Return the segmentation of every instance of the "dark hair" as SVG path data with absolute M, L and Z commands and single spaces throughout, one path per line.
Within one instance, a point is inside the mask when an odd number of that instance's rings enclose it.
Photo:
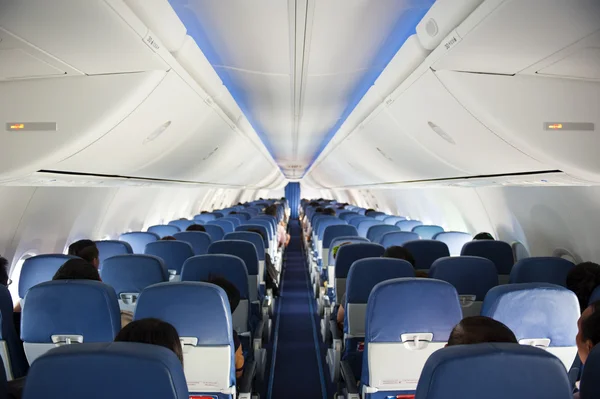
M 410 263 L 414 268 L 415 264 L 415 260 L 412 254 L 406 248 L 399 246 L 391 246 L 387 248 L 382 256 L 384 258 L 393 258 L 398 259 L 405 260 Z
M 206 231 L 205 227 L 199 224 L 192 224 L 186 228 L 186 231 L 206 232 Z
M 473 237 L 473 240 L 494 240 L 494 238 L 490 233 L 484 232 L 480 232 Z
M 365 211 L 365 215 L 367 215 L 372 212 L 376 212 L 376 210 L 371 208 L 370 208 Z
M 598 312 L 600 305 L 600 301 L 596 301 L 591 304 L 592 312 L 587 318 L 582 318 L 580 326 L 581 333 L 581 337 L 583 341 L 591 341 L 593 346 L 596 346 L 600 341 L 600 312 Z
M 162 241 L 171 241 L 178 240 L 175 237 L 171 236 L 165 236 L 160 239 Z
M 319 208 L 318 206 L 315 210 L 315 213 L 322 213 L 324 212 L 324 208 L 323 208 L 319 206 Z
M 309 206 L 314 207 L 319 207 L 320 204 L 319 203 L 315 201 L 311 201 L 309 204 Z
M 70 259 L 59 268 L 51 280 L 88 280 L 101 281 L 98 271 L 92 264 L 83 259 Z
M 83 239 L 71 244 L 69 247 L 68 252 L 69 255 L 77 256 L 85 260 L 90 263 L 99 258 L 99 252 L 97 247 L 94 241 L 87 239 Z
M 491 342 L 518 343 L 514 333 L 504 324 L 491 318 L 483 316 L 475 316 L 471 317 L 466 317 L 453 328 L 448 341 L 448 346 L 484 343 Z
M 221 276 L 209 275 L 207 282 L 218 286 L 222 288 L 226 293 L 229 301 L 230 307 L 232 314 L 233 314 L 239 304 L 241 298 L 240 293 L 236 286 L 225 278 Z
M 8 286 L 9 277 L 8 272 L 9 264 L 7 259 L 3 257 L 0 256 L 0 284 L 6 286 Z
M 265 209 L 264 213 L 267 215 L 274 216 L 272 217 L 277 217 L 277 209 L 276 205 L 271 205 L 266 208 Z
M 257 233 L 261 236 L 264 241 L 265 237 L 262 231 L 256 228 L 251 228 L 246 231 L 250 232 Z
M 571 269 L 567 276 L 566 283 L 567 288 L 575 293 L 579 301 L 581 312 L 583 312 L 588 306 L 592 293 L 597 286 L 600 285 L 600 265 L 592 262 L 584 262 L 577 265 Z
M 424 270 L 415 270 L 415 277 L 420 278 L 429 278 L 428 272 Z
M 235 211 L 234 211 L 233 211 L 228 214 L 230 215 L 234 215 L 239 213 Z
M 146 318 L 131 322 L 121 329 L 115 338 L 114 342 L 134 342 L 143 343 L 161 346 L 171 350 L 175 353 L 183 366 L 183 352 L 179 336 L 177 331 L 171 324 L 155 318 Z
M 323 214 L 326 215 L 335 216 L 336 214 L 335 210 L 332 208 L 326 208 L 325 210 L 324 208 Z
M 199 213 L 201 214 L 208 214 L 209 212 L 205 210 L 204 210 Z

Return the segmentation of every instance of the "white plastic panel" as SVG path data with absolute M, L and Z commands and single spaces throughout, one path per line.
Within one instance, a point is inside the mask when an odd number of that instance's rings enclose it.
M 187 30 L 167 0 L 125 0 L 125 2 L 151 31 L 156 34 L 164 46 L 171 52 L 177 51 L 183 43 Z
M 542 69 L 538 73 L 540 74 L 561 77 L 569 77 L 587 79 L 595 79 L 600 80 L 600 43 L 598 43 L 599 47 L 587 47 L 580 49 L 551 65 Z

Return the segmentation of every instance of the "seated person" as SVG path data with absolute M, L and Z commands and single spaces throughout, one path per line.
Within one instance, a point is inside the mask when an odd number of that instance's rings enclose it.
M 578 333 L 576 337 L 577 348 L 580 361 L 584 365 L 591 351 L 600 341 L 600 301 L 596 301 L 587 307 L 578 320 Z M 575 399 L 579 399 L 579 392 L 574 395 Z
M 95 267 L 98 268 L 100 264 L 99 257 L 99 251 L 94 241 L 87 239 L 83 239 L 71 244 L 69 247 L 68 252 L 69 255 L 76 256 L 82 258 Z
M 290 239 L 290 235 L 286 233 L 285 225 L 284 225 L 282 220 L 277 226 L 278 248 L 285 247 L 289 244 Z M 274 204 L 265 209 L 265 214 L 277 218 L 277 208 Z
M 160 239 L 162 241 L 175 241 L 176 239 L 175 237 L 171 236 L 165 236 Z
M 336 216 L 336 214 L 335 209 L 331 208 L 325 208 L 323 212 L 324 215 L 335 216 Z
M 271 289 L 274 297 L 279 297 L 280 292 L 278 287 L 277 280 L 279 273 L 272 262 L 270 255 L 271 254 L 265 253 L 265 267 L 266 271 L 265 276 L 265 283 L 266 289 Z M 264 241 L 265 238 L 263 233 L 260 229 L 251 228 L 247 231 L 259 234 Z
M 600 285 L 600 265 L 592 262 L 583 262 L 571 269 L 567 276 L 566 284 L 567 288 L 575 293 L 578 299 L 580 305 L 580 309 L 582 313 L 585 311 L 588 306 L 592 293 L 596 287 Z
M 306 231 L 305 233 L 307 237 L 307 241 L 312 241 L 312 227 L 307 224 Z M 324 213 L 324 208 L 320 207 L 319 207 L 315 209 L 315 213 Z
M 192 224 L 186 228 L 186 231 L 206 232 L 206 230 L 204 226 L 197 224 Z
M 0 284 L 1 284 L 7 287 L 9 286 L 11 282 L 8 274 L 9 270 L 9 263 L 7 259 L 1 256 L 0 257 Z
M 387 258 L 392 258 L 404 260 L 408 261 L 414 268 L 415 264 L 415 260 L 412 254 L 405 248 L 401 246 L 391 246 L 386 249 L 382 257 Z M 421 270 L 415 270 L 415 277 L 422 278 L 428 278 L 428 272 Z
M 454 327 L 450 334 L 447 346 L 486 343 L 492 342 L 507 343 L 513 343 L 518 344 L 516 337 L 512 331 L 504 324 L 491 318 L 483 316 L 474 316 L 465 318 Z
M 209 276 L 209 279 L 205 282 L 221 287 L 227 295 L 229 301 L 231 312 L 233 315 L 240 301 L 240 292 L 234 285 L 223 277 L 215 276 Z M 235 358 L 236 378 L 240 378 L 243 376 L 245 359 L 244 358 L 241 342 L 236 331 L 233 329 L 233 335 L 235 350 Z
M 337 325 L 341 335 L 343 335 L 343 329 L 345 314 L 345 310 L 344 306 L 346 295 L 345 293 L 340 301 L 339 305 L 337 309 L 336 319 Z M 338 251 L 342 246 L 347 245 L 352 243 L 350 242 L 344 242 L 337 246 L 332 249 L 333 254 L 332 255 L 334 260 L 336 259 Z
M 473 240 L 494 240 L 494 238 L 490 233 L 484 232 L 480 232 L 482 233 L 479 233 L 473 237 Z
M 183 351 L 179 336 L 176 329 L 170 324 L 161 320 L 154 318 L 146 318 L 131 322 L 126 326 L 122 328 L 115 338 L 114 342 L 135 342 L 144 343 L 162 346 L 173 351 L 177 355 L 183 366 Z

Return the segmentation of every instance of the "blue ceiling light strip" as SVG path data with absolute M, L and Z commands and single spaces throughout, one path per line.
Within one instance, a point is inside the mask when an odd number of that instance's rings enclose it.
M 304 173 L 303 178 L 311 167 L 361 100 L 405 42 L 410 36 L 416 33 L 416 27 L 431 7 L 436 0 L 421 0 L 419 4 L 415 5 L 400 16 L 395 25 L 393 32 L 386 40 L 373 62 L 373 66 L 369 69 L 351 95 L 349 103 L 336 123 L 321 143 L 314 156 Z

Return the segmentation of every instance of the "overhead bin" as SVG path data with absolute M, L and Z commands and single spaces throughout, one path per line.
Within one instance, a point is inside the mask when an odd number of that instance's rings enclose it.
M 187 30 L 167 0 L 125 0 L 125 2 L 147 27 L 159 38 L 161 42 L 170 52 L 174 52 L 180 49 L 186 37 Z

